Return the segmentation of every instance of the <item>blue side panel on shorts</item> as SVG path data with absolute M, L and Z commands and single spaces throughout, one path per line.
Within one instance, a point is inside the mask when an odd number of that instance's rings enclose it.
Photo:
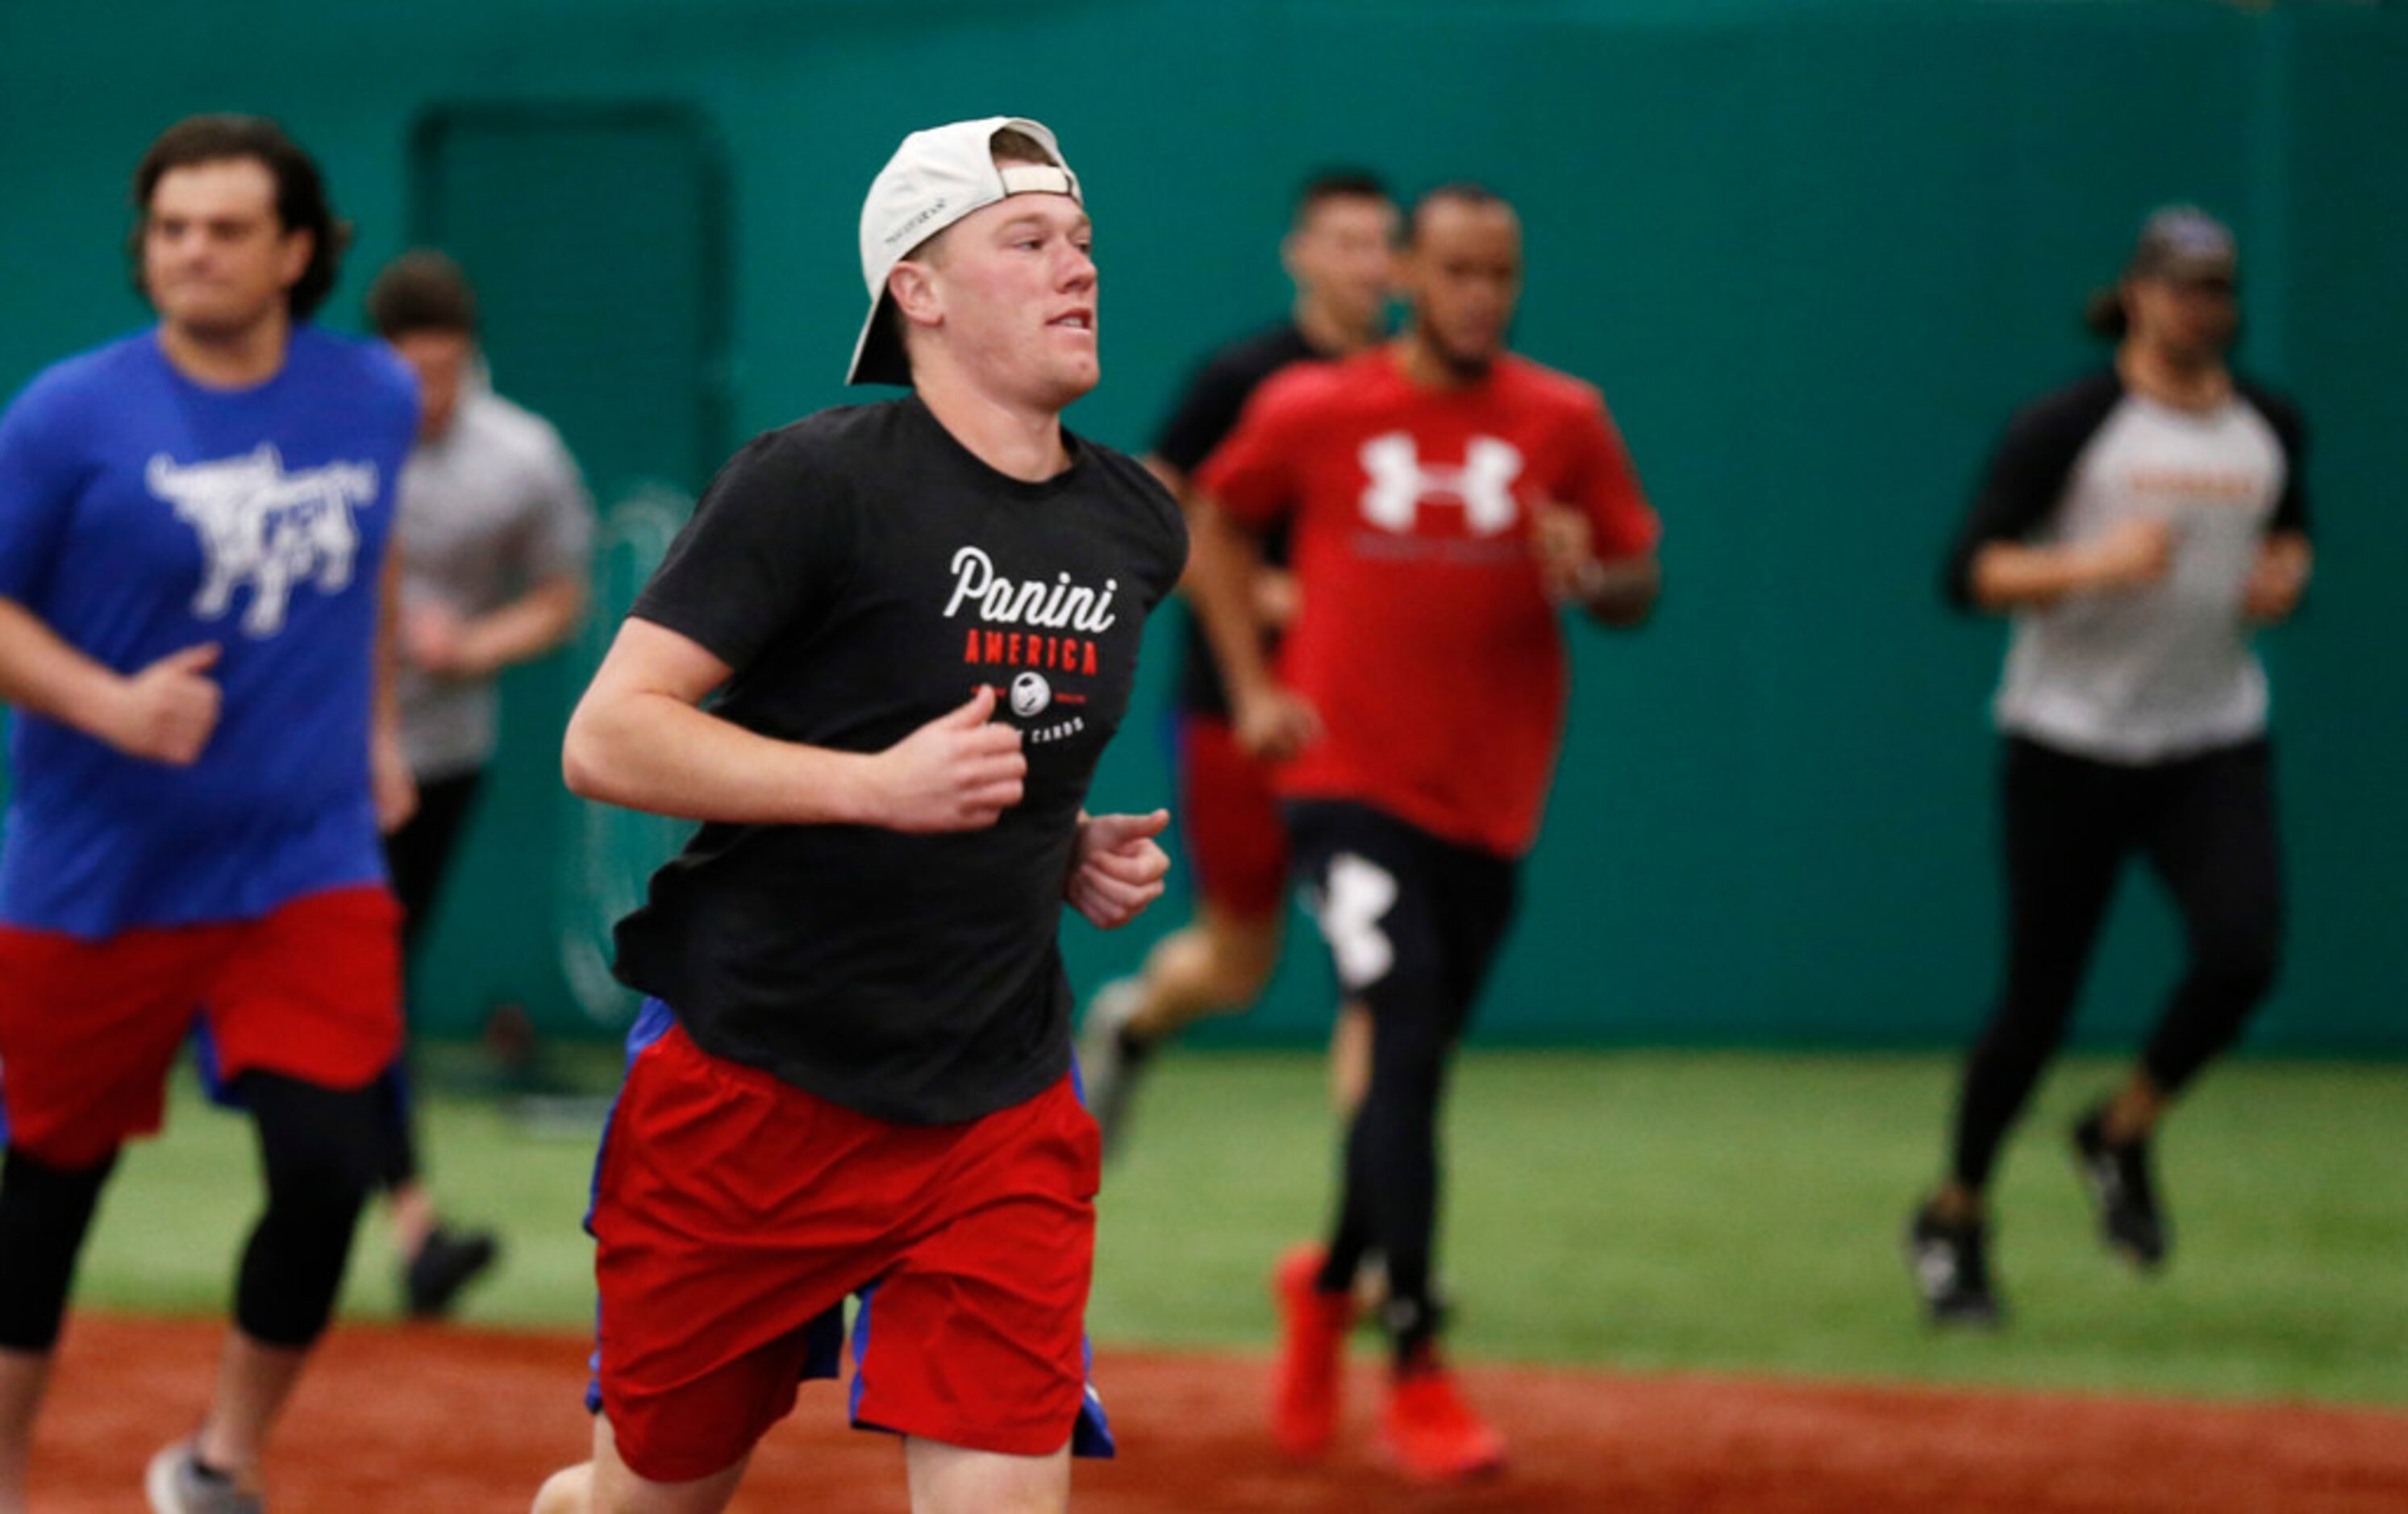
M 1117 1449 L 1099 1393 L 1093 1383 L 1093 1339 L 1082 1335 L 1083 1374 L 1085 1379 L 1080 1416 L 1074 1427 L 1072 1445 L 1073 1456 L 1095 1459 L 1111 1459 L 1116 1457 Z M 1074 1052 L 1070 1073 L 1074 1095 L 1082 1107 L 1087 1107 L 1082 1074 Z
M 239 1108 L 241 1103 L 222 1076 L 212 1035 L 206 1018 L 196 1018 L 189 1038 L 194 1052 L 195 1066 L 204 1094 L 209 1103 L 222 1108 Z
M 644 998 L 638 1016 L 626 1036 L 623 1081 L 642 1052 L 659 1041 L 676 1024 L 672 1009 L 658 998 Z M 582 1224 L 590 1235 L 594 1204 L 598 1197 L 598 1184 L 617 1106 L 616 1096 L 607 1117 L 589 1185 L 589 1206 Z
M 1072 1435 L 1072 1454 L 1077 1457 L 1095 1459 L 1111 1459 L 1116 1457 L 1117 1448 L 1101 1398 L 1092 1380 L 1093 1354 L 1092 1339 L 1082 1336 L 1085 1378 L 1080 1412 Z
M 667 1034 L 675 1022 L 673 1010 L 663 1001 L 647 996 L 626 1037 L 625 1070 L 631 1070 L 638 1057 Z M 616 1097 L 606 1121 L 589 1184 L 589 1206 L 581 1223 L 590 1236 L 595 1205 L 598 1200 L 598 1185 L 616 1107 Z M 589 1360 L 589 1380 L 584 1397 L 588 1413 L 600 1413 L 602 1406 L 600 1379 L 599 1304 L 596 1300 L 596 1346 Z
M 637 1018 L 626 1037 L 626 1065 L 631 1068 L 636 1057 L 665 1036 L 675 1025 L 675 1015 L 671 1007 L 658 998 L 647 996 L 642 1002 Z
M 865 1384 L 865 1366 L 867 1361 L 874 1298 L 879 1284 L 873 1282 L 858 1292 L 859 1304 L 852 1337 L 854 1375 L 850 1387 L 847 1411 L 849 1421 L 857 1428 L 882 1430 L 886 1427 L 868 1424 L 861 1419 L 860 1411 Z

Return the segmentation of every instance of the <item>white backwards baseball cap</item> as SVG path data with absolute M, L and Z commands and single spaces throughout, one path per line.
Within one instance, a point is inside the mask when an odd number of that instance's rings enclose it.
M 931 236 L 982 208 L 1021 193 L 1062 193 L 1082 200 L 1078 180 L 1063 159 L 1054 135 L 1042 124 L 1024 118 L 992 117 L 952 123 L 910 134 L 873 181 L 860 215 L 860 251 L 870 307 L 856 344 L 847 382 L 910 385 L 910 372 L 897 321 L 888 318 L 887 277 L 896 264 Z M 1008 127 L 1034 139 L 1054 161 L 1051 166 L 1015 163 L 996 165 L 992 154 L 992 137 Z

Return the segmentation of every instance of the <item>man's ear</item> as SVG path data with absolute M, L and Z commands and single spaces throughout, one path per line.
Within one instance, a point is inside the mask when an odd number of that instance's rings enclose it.
M 924 264 L 907 260 L 895 264 L 888 275 L 887 293 L 904 321 L 924 326 L 934 326 L 941 323 L 942 303 L 938 292 L 934 270 Z
M 297 228 L 284 235 L 283 244 L 279 250 L 279 279 L 287 291 L 295 286 L 307 274 L 316 248 L 316 235 L 306 228 Z

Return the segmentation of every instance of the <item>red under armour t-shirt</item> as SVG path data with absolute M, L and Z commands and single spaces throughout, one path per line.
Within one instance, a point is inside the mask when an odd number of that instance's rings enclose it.
M 1546 602 L 1531 542 L 1534 507 L 1543 502 L 1585 509 L 1600 557 L 1641 555 L 1655 547 L 1660 528 L 1595 389 L 1519 357 L 1503 357 L 1481 382 L 1458 391 L 1425 391 L 1406 378 L 1394 348 L 1380 348 L 1343 362 L 1290 368 L 1260 387 L 1233 433 L 1198 472 L 1201 487 L 1237 520 L 1256 529 L 1287 515 L 1303 607 L 1281 653 L 1281 678 L 1319 710 L 1326 734 L 1275 776 L 1284 797 L 1348 799 L 1371 806 L 1451 841 L 1513 857 L 1535 839 L 1561 736 L 1569 675 L 1558 612 Z

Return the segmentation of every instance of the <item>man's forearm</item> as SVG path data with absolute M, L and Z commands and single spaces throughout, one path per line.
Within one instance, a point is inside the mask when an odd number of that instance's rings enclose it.
M 1653 611 L 1661 591 L 1660 561 L 1651 552 L 1638 557 L 1599 561 L 1578 589 L 1581 606 L 1585 613 L 1599 623 L 1618 629 L 1633 628 L 1644 622 Z
M 0 702 L 40 715 L 103 740 L 114 701 L 125 682 L 119 674 L 68 644 L 45 622 L 15 600 L 0 596 Z
M 2258 626 L 2272 626 L 2287 621 L 2298 609 L 2314 572 L 2314 550 L 2303 533 L 2284 531 L 2268 536 L 2259 547 L 2257 560 L 2243 586 L 2242 609 L 2244 619 Z
M 2263 545 L 2264 554 L 2282 563 L 2286 568 L 2296 573 L 2302 587 L 2313 576 L 2315 553 L 2311 541 L 2305 535 L 2295 531 L 2281 531 L 2269 536 Z
M 1208 499 L 1197 503 L 1190 514 L 1192 548 L 1185 588 L 1231 695 L 1241 696 L 1271 682 L 1253 599 L 1253 585 L 1264 567 L 1259 543 Z
M 765 737 L 666 693 L 632 691 L 585 698 L 572 716 L 564 745 L 564 774 L 568 787 L 581 797 L 681 819 L 738 823 L 876 823 L 873 757 Z
M 2010 542 L 1994 542 L 1982 548 L 1971 566 L 1970 580 L 1973 603 L 1985 611 L 2000 612 L 2048 606 L 2070 595 L 2100 587 L 2103 579 L 2090 555 L 2076 545 L 2033 546 Z
M 378 619 L 372 652 L 371 741 L 399 741 L 400 724 L 397 690 L 400 556 L 396 544 L 389 542 L 380 572 Z
M 538 658 L 561 645 L 573 633 L 585 608 L 586 593 L 582 581 L 571 576 L 541 581 L 513 601 L 469 622 L 463 638 L 469 658 L 476 665 L 494 672 Z

